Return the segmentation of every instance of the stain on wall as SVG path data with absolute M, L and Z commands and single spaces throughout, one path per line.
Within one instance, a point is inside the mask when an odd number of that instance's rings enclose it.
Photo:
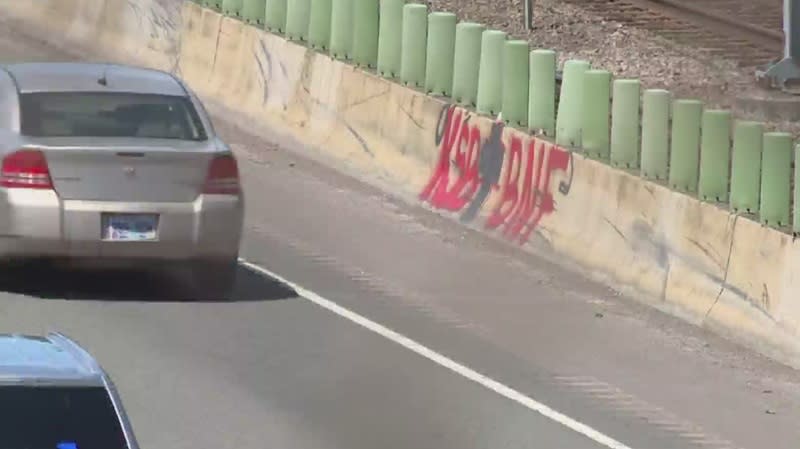
M 286 110 L 291 96 L 292 84 L 286 66 L 280 58 L 273 57 L 263 37 L 258 40 L 257 44 L 253 50 L 253 56 L 259 69 L 263 93 L 261 105 L 265 107 L 271 98 L 281 109 Z
M 492 204 L 484 223 L 484 228 L 501 232 L 504 237 L 520 244 L 526 243 L 542 218 L 556 211 L 556 200 L 553 182 L 555 173 L 564 174 L 556 189 L 561 196 L 569 194 L 573 173 L 572 154 L 550 142 L 518 132 L 504 132 L 504 124 L 496 120 L 485 133 L 470 112 L 456 106 L 451 105 L 441 110 L 434 138 L 439 151 L 437 162 L 427 184 L 419 195 L 419 199 L 438 209 L 461 213 L 461 222 L 474 222 L 485 205 Z

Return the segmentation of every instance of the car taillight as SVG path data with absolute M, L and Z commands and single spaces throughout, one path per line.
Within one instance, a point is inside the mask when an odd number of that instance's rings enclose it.
M 48 166 L 45 156 L 41 151 L 33 149 L 22 149 L 5 156 L 2 161 L 2 168 L 0 168 L 0 186 L 8 188 L 51 189 L 53 188 Z
M 240 188 L 238 166 L 235 158 L 231 155 L 215 156 L 210 163 L 207 176 L 203 190 L 204 194 L 227 194 L 234 195 L 240 193 Z

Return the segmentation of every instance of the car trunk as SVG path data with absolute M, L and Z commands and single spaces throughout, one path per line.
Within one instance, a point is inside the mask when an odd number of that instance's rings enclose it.
M 61 198 L 67 200 L 150 202 L 184 202 L 193 201 L 201 191 L 208 169 L 208 165 L 214 150 L 210 142 L 172 141 L 158 139 L 40 139 L 36 142 L 42 145 L 55 189 Z

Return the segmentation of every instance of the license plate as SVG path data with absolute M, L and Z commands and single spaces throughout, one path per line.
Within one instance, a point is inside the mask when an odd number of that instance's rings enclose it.
M 103 240 L 116 241 L 146 241 L 155 240 L 157 236 L 158 215 L 153 214 L 104 214 L 102 218 L 103 236 Z

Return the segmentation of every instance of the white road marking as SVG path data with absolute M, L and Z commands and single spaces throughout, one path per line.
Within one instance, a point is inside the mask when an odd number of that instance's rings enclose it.
M 624 444 L 507 386 L 473 370 L 409 338 L 317 294 L 298 285 L 263 267 L 240 258 L 239 261 L 241 265 L 251 270 L 279 281 L 292 288 L 301 297 L 359 325 L 430 360 L 439 365 L 496 393 L 546 417 L 610 449 L 633 449 Z

